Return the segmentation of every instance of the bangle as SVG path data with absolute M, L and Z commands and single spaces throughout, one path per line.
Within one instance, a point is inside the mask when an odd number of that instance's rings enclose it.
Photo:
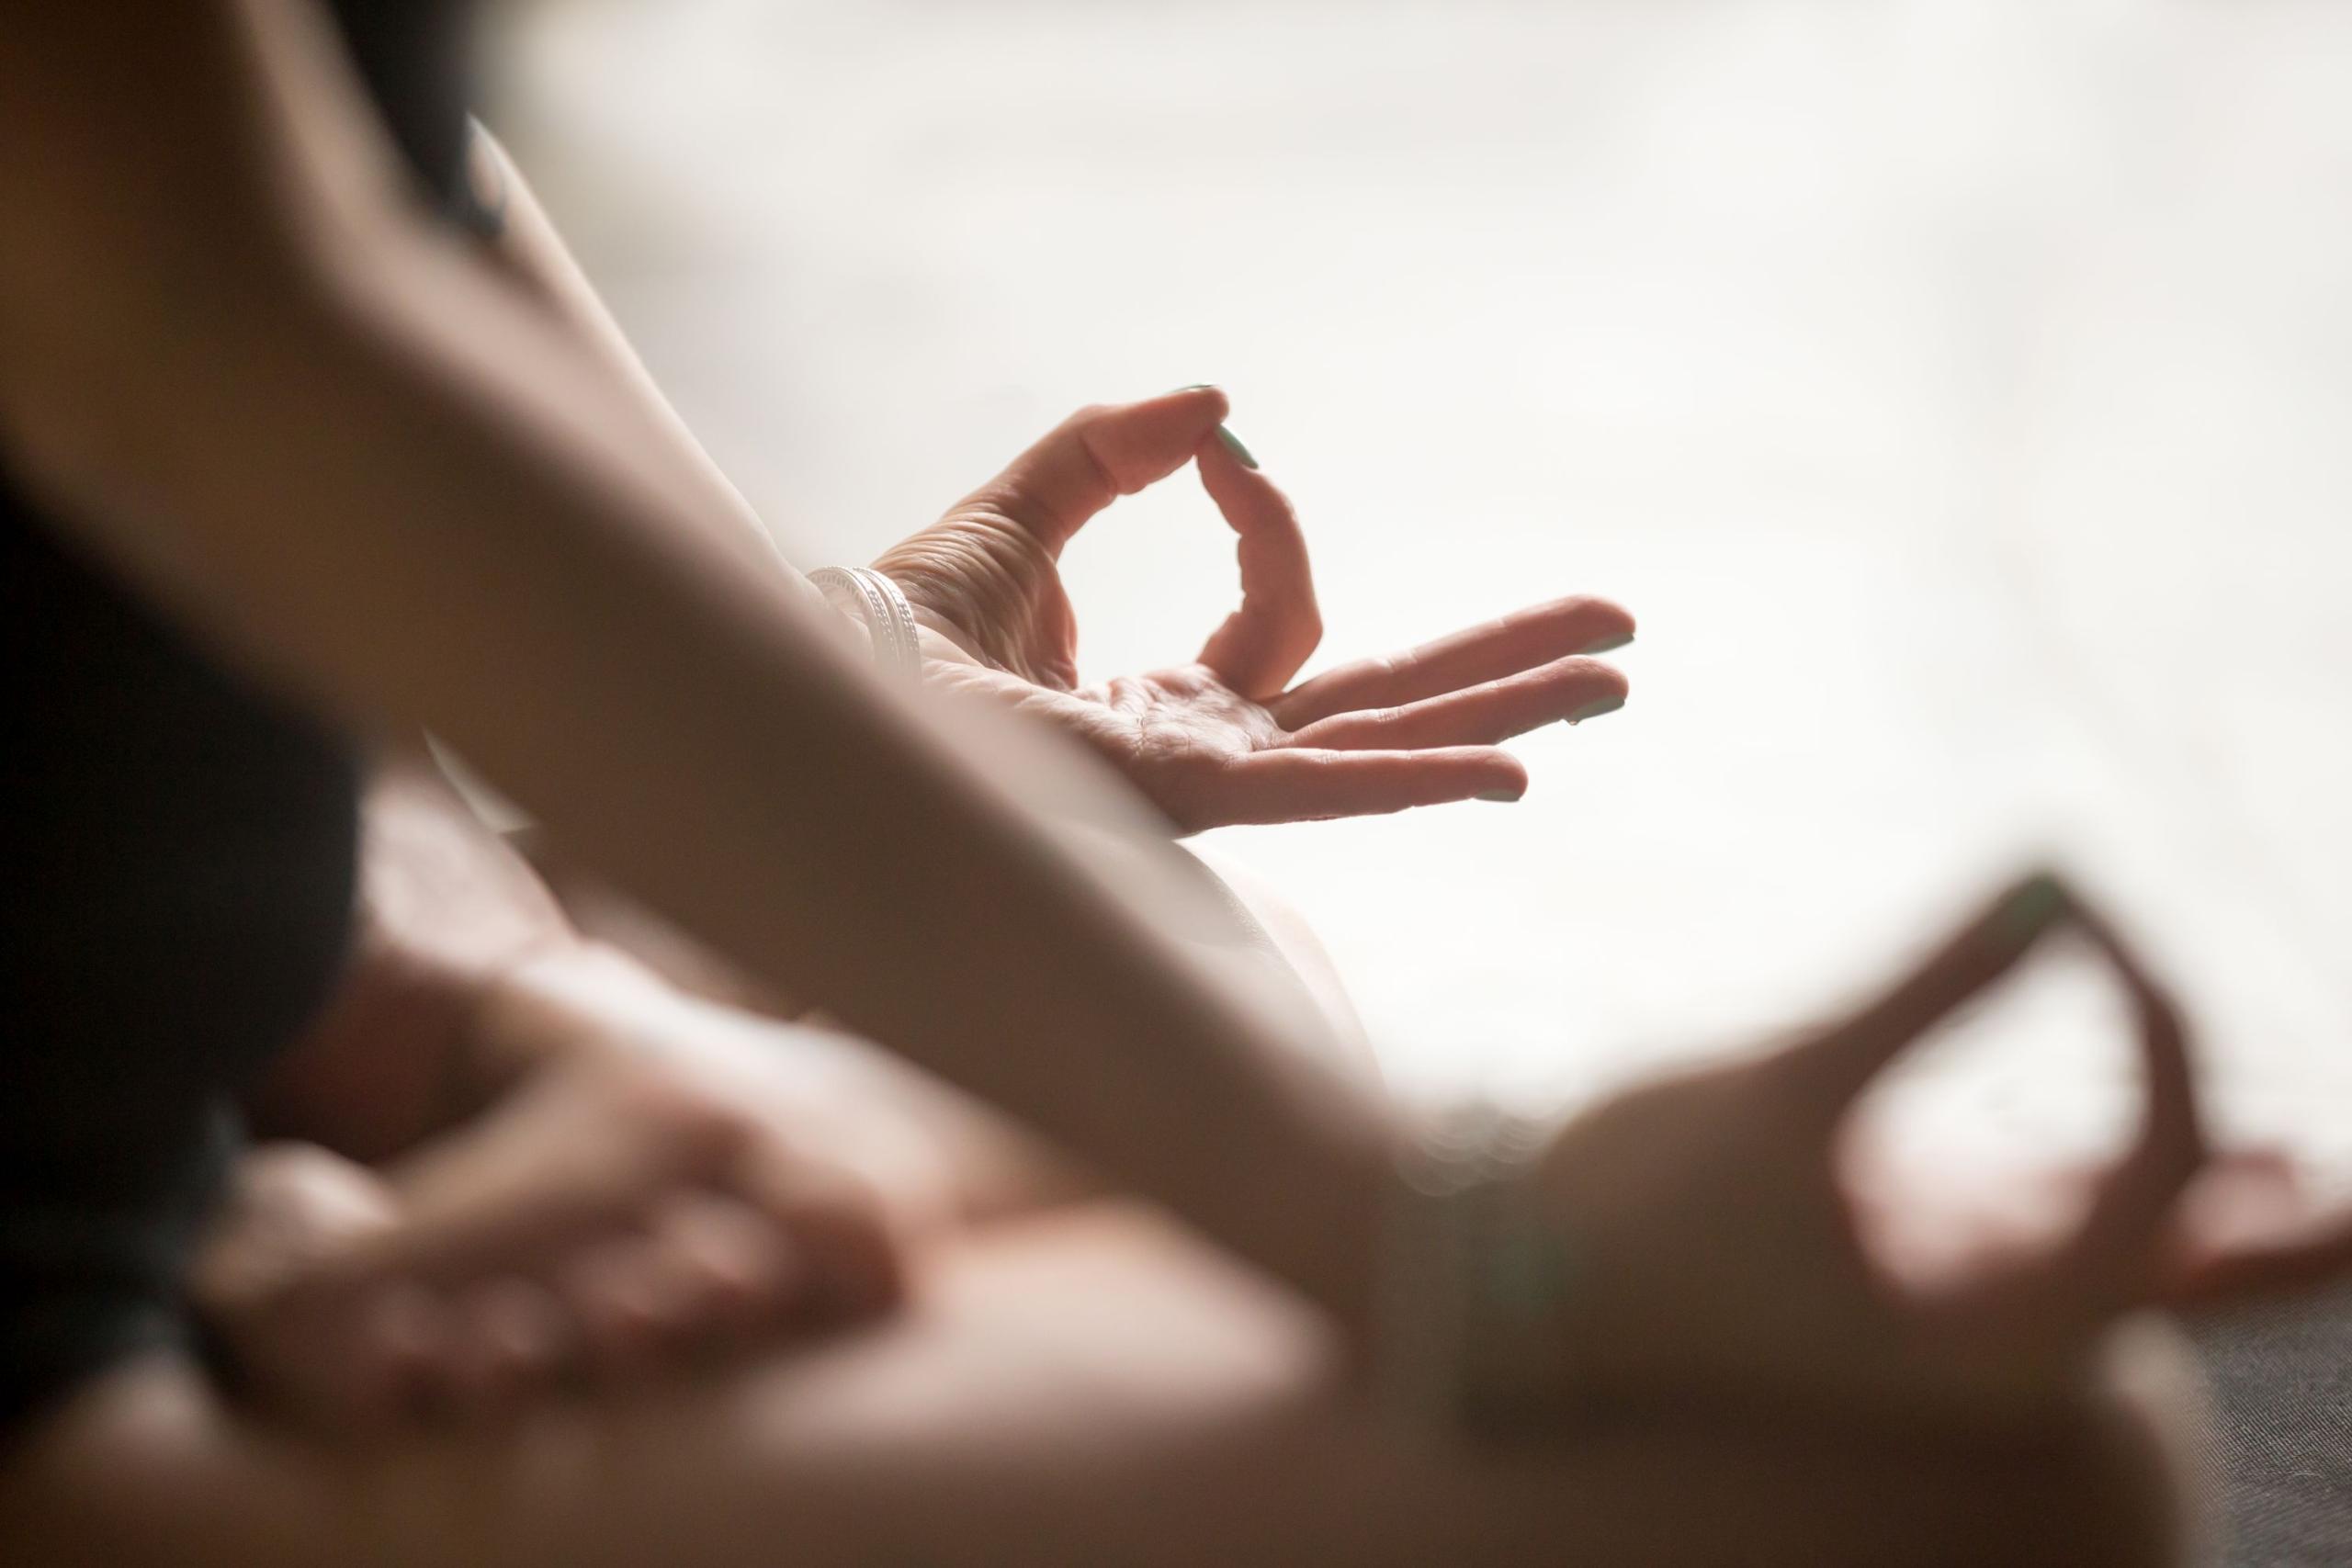
M 868 568 L 823 568 L 808 574 L 808 581 L 830 596 L 837 592 L 846 600 L 868 632 L 877 665 L 886 672 L 909 681 L 920 680 L 923 661 L 913 607 L 905 594 L 888 576 Z
M 1564 1311 L 1576 1278 L 1566 1240 L 1540 1206 L 1529 1174 L 1549 1134 L 1547 1124 L 1478 1105 L 1443 1117 L 1401 1160 L 1375 1325 L 1376 1380 L 1386 1403 L 1419 1425 L 1478 1438 L 1509 1438 L 1555 1427 L 1566 1412 L 1565 1374 L 1570 1354 Z

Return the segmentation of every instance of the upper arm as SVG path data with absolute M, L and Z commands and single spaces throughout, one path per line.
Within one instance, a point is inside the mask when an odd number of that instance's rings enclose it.
M 323 277 L 327 257 L 389 202 L 394 181 L 321 17 L 306 0 L 85 0 L 0 2 L 0 429 L 33 470 L 118 405 L 125 383 L 167 373 L 179 349 L 281 306 Z

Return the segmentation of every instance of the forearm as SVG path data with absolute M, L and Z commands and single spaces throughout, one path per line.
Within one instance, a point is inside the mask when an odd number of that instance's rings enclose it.
M 609 372 L 616 388 L 632 400 L 643 416 L 649 439 L 667 445 L 682 482 L 695 489 L 707 511 L 758 568 L 788 570 L 759 516 L 707 451 L 663 392 L 544 209 L 523 173 L 493 135 L 477 125 L 469 151 L 469 174 L 477 187 L 494 201 L 501 225 L 490 254 L 526 294 Z

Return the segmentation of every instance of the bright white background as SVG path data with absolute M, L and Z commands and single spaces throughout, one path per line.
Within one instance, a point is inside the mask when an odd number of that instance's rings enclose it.
M 1536 782 L 1525 802 L 1220 836 L 1291 893 L 1324 933 L 1401 1081 L 1576 1094 L 1649 1064 L 1750 1041 L 1842 993 L 1915 943 L 1941 910 L 2047 849 L 2126 909 L 2198 1006 L 2215 1086 L 2236 1127 L 2286 1131 L 2314 1155 L 2352 1148 L 2352 6 L 2256 0 L 1579 4 L 566 0 L 509 16 L 492 113 L 677 401 L 804 566 L 865 558 L 974 484 L 1072 406 L 1212 379 L 1233 393 L 1236 427 L 1299 502 L 1316 543 L 1333 658 L 1386 649 L 1526 601 L 1579 589 L 1619 596 L 1642 617 L 1625 712 L 1522 744 Z M 2110 1125 L 2129 1079 L 2096 983 L 2060 965 L 1931 1059 L 1919 1128 L 1988 1147 L 2068 1143 Z M 1098 521 L 1069 555 L 1089 674 L 1186 658 L 1231 602 L 1229 537 L 1186 476 Z

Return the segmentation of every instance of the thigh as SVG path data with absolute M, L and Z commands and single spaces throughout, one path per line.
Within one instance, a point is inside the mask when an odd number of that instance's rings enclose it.
M 1403 1438 L 1347 1392 L 1323 1334 L 1292 1304 L 1146 1219 L 1098 1210 L 1004 1230 L 941 1258 L 909 1314 L 873 1331 L 624 1398 L 548 1407 L 499 1430 L 423 1437 L 378 1452 L 335 1451 L 241 1423 L 186 1370 L 152 1364 L 107 1379 L 16 1450 L 0 1479 L 0 1558 L 11 1562 L 150 1562 L 259 1568 L 277 1562 L 518 1565 L 991 1564 L 1182 1565 L 1621 1563 L 1806 1564 L 2164 1562 L 2165 1490 L 2139 1424 L 2127 1419 L 2020 1452 L 1914 1449 L 1768 1424 L 1688 1423 L 1643 1428 L 1507 1456 L 1481 1456 Z

